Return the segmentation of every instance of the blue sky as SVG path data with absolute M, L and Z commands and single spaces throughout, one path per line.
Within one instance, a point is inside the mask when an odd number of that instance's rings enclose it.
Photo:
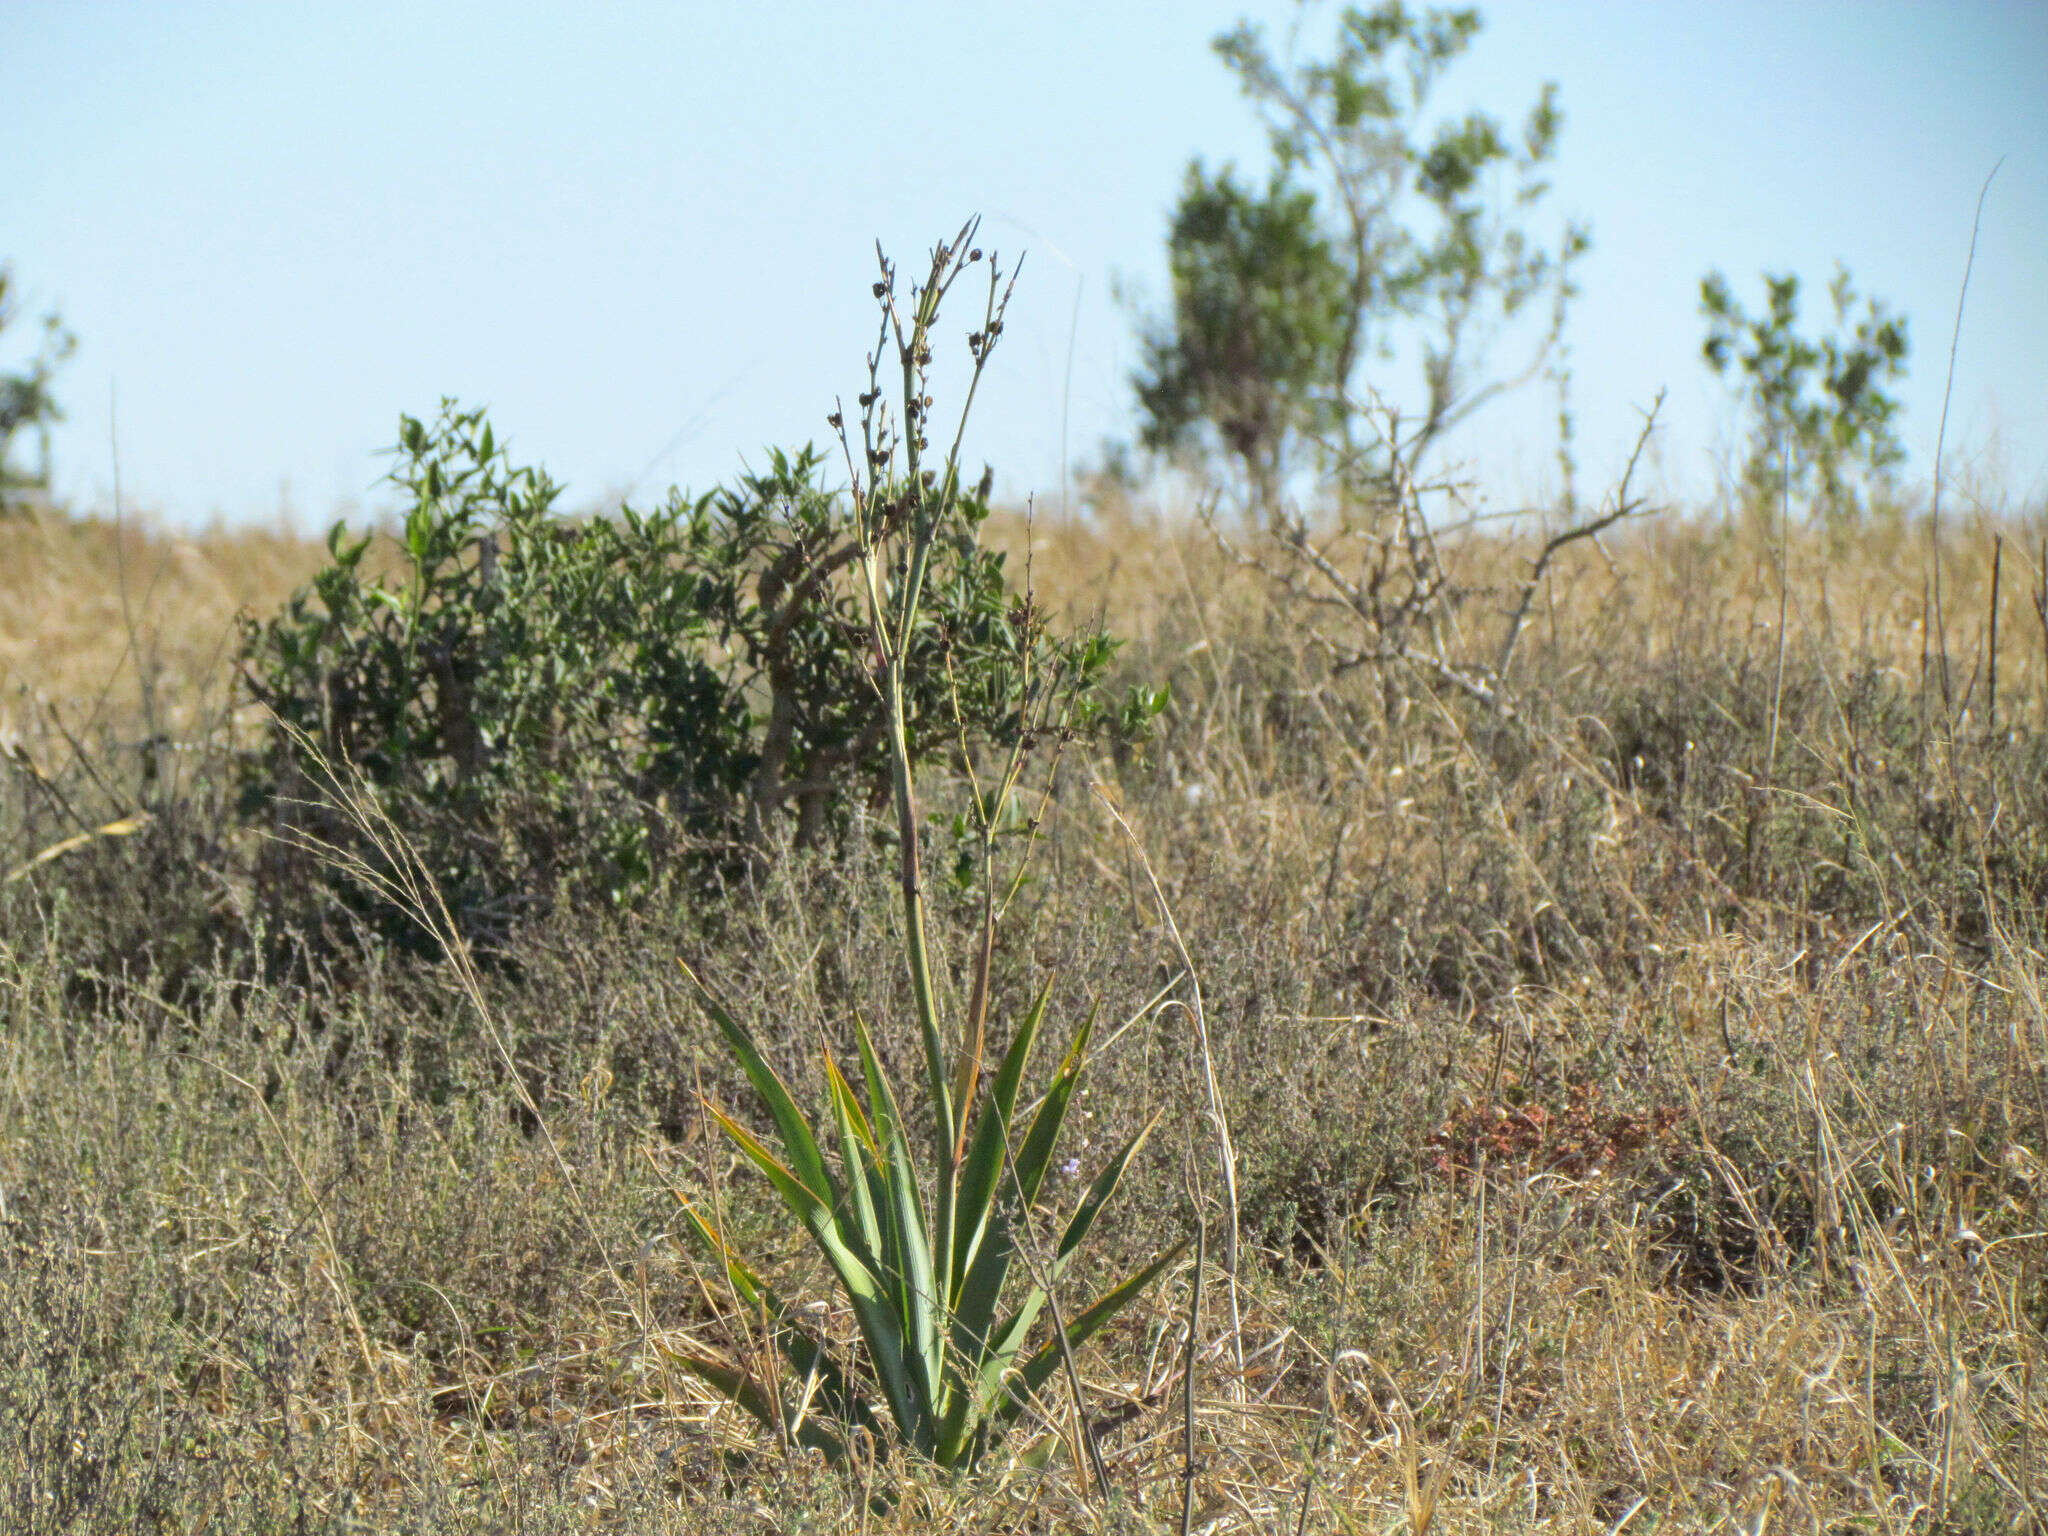
M 1058 500 L 1062 464 L 1129 432 L 1133 328 L 1112 283 L 1161 296 L 1165 221 L 1189 156 L 1259 162 L 1261 134 L 1207 42 L 1243 14 L 1284 29 L 1292 4 L 1124 0 L 887 4 L 191 4 L 10 0 L 0 44 L 0 245 L 31 307 L 60 306 L 81 344 L 60 385 L 70 418 L 55 439 L 60 488 L 83 507 L 105 506 L 116 434 L 126 498 L 176 524 L 294 514 L 306 527 L 379 501 L 380 447 L 445 394 L 488 405 L 520 457 L 544 462 L 581 502 L 721 480 L 767 445 L 821 437 L 833 396 L 859 388 L 876 238 L 906 262 L 977 211 L 986 244 L 1030 256 L 970 445 L 1009 496 Z M 2048 6 L 2035 1 L 1502 4 L 1440 98 L 1518 118 L 1545 79 L 1558 80 L 1566 119 L 1552 208 L 1590 220 L 1595 242 L 1569 335 L 1584 476 L 1604 483 L 1660 386 L 1670 390 L 1656 467 L 1668 495 L 1703 494 L 1736 426 L 1724 392 L 1699 362 L 1699 276 L 1720 266 L 1753 302 L 1763 268 L 1805 274 L 1816 300 L 1836 259 L 1910 319 L 1914 358 L 1902 426 L 1914 474 L 1930 470 L 1957 296 L 1979 184 L 2003 154 L 1985 214 L 1957 366 L 1950 453 L 2030 505 L 2048 491 Z M 1482 416 L 1453 444 L 1498 501 L 1542 494 L 1553 464 L 1555 401 L 1538 391 Z

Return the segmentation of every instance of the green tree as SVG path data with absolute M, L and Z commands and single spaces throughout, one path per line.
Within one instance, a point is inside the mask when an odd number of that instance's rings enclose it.
M 50 479 L 49 426 L 63 417 L 50 388 L 53 377 L 75 348 L 75 339 L 54 312 L 44 316 L 37 350 L 20 372 L 0 373 L 0 517 L 23 506 L 17 494 L 26 490 L 47 490 Z M 0 266 L 0 336 L 18 317 L 11 268 Z M 16 466 L 12 458 L 15 435 L 34 430 L 38 439 L 38 461 L 33 470 Z
M 1545 86 L 1517 136 L 1483 112 L 1430 121 L 1433 90 L 1481 28 L 1476 10 L 1414 10 L 1394 0 L 1369 10 L 1345 7 L 1328 58 L 1276 57 L 1258 28 L 1243 22 L 1213 44 L 1268 128 L 1274 166 L 1262 190 L 1242 183 L 1231 166 L 1213 174 L 1198 160 L 1190 165 L 1169 234 L 1170 309 L 1141 324 L 1141 364 L 1134 377 L 1145 446 L 1182 453 L 1222 449 L 1242 473 L 1251 506 L 1270 515 L 1283 482 L 1310 447 L 1347 476 L 1383 482 L 1396 465 L 1409 474 L 1436 441 L 1503 391 L 1537 374 L 1560 329 L 1574 261 L 1588 246 L 1585 229 L 1569 222 L 1546 244 L 1529 227 L 1562 126 L 1554 86 Z M 1552 300 L 1551 316 L 1528 367 L 1509 376 L 1489 376 L 1486 362 L 1502 330 L 1543 297 Z M 1391 361 L 1402 348 L 1421 366 L 1422 398 L 1404 415 L 1361 379 L 1370 363 Z
M 1206 425 L 1244 470 L 1256 501 L 1270 501 L 1286 468 L 1297 433 L 1328 426 L 1331 402 L 1324 385 L 1336 373 L 1349 290 L 1342 262 L 1320 226 L 1314 193 L 1292 187 L 1280 172 L 1263 192 L 1244 188 L 1228 166 L 1213 177 L 1199 160 L 1190 165 L 1168 242 L 1175 309 L 1170 323 L 1152 327 L 1143 338 L 1145 365 L 1135 380 L 1146 447 L 1170 450 L 1189 444 Z
M 1828 290 L 1834 317 L 1834 330 L 1812 340 L 1797 334 L 1800 282 L 1796 275 L 1765 275 L 1766 307 L 1759 315 L 1746 313 L 1720 271 L 1710 272 L 1701 283 L 1701 312 L 1708 325 L 1701 355 L 1717 375 L 1734 380 L 1749 418 L 1749 438 L 1742 470 L 1742 489 L 1753 504 L 1772 505 L 1782 496 L 1809 497 L 1829 521 L 1859 515 L 1866 501 L 1858 486 L 1882 486 L 1905 455 L 1894 425 L 1900 402 L 1886 387 L 1905 377 L 1908 348 L 1907 324 L 1876 299 L 1868 300 L 1860 317 L 1855 315 L 1858 297 L 1847 268 L 1839 263 Z

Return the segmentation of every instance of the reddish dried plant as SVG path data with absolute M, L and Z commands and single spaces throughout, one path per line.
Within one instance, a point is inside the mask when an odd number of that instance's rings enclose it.
M 1425 1166 L 1432 1172 L 1458 1181 L 1467 1177 L 1484 1162 L 1581 1177 L 1616 1170 L 1655 1148 L 1688 1114 L 1682 1106 L 1660 1103 L 1646 1112 L 1605 1110 L 1598 1084 L 1580 1083 L 1565 1086 L 1562 1103 L 1553 1109 L 1536 1099 L 1519 1104 L 1473 1102 L 1458 1108 L 1426 1142 Z

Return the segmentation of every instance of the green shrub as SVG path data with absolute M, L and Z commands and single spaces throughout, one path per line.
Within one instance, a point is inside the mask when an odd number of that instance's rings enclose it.
M 277 727 L 244 770 L 244 811 L 274 815 L 294 842 L 345 847 L 368 862 L 353 880 L 314 858 L 319 880 L 360 912 L 383 913 L 375 857 L 321 791 L 320 761 L 362 780 L 424 858 L 464 932 L 487 940 L 567 886 L 611 902 L 632 897 L 680 852 L 729 867 L 820 840 L 844 823 L 856 796 L 887 797 L 886 724 L 866 615 L 853 577 L 862 539 L 847 498 L 827 487 L 821 452 L 771 453 L 767 469 L 693 500 L 676 493 L 655 511 L 571 520 L 555 510 L 562 490 L 540 470 L 515 466 L 482 412 L 445 402 L 434 424 L 403 417 L 392 478 L 409 496 L 392 577 L 377 575 L 373 539 L 330 533 L 331 563 L 276 616 L 246 623 L 239 658 L 251 691 L 274 712 Z M 978 739 L 1002 744 L 1023 729 L 1018 680 L 1033 668 L 1078 673 L 1090 691 L 1115 649 L 1104 638 L 1060 639 L 1006 585 L 1003 557 L 977 542 L 988 511 L 986 478 L 980 491 L 953 496 L 930 540 L 926 598 L 911 638 L 904 723 L 915 762 Z M 284 853 L 278 869 L 303 884 L 309 861 Z

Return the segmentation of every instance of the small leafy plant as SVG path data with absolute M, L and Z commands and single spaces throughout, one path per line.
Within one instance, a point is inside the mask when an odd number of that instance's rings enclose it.
M 706 651 L 720 575 L 706 568 L 712 529 L 688 507 L 572 523 L 554 510 L 562 489 L 536 468 L 516 466 L 483 412 L 446 402 L 433 424 L 402 417 L 393 478 L 409 501 L 386 575 L 375 540 L 333 529 L 329 564 L 276 615 L 243 623 L 243 679 L 277 722 L 262 751 L 244 764 L 243 811 L 270 814 L 328 845 L 357 847 L 348 819 L 328 802 L 309 756 L 349 767 L 420 853 L 467 938 L 492 939 L 569 877 L 616 896 L 645 880 L 657 851 L 657 803 L 675 829 L 711 833 L 748 776 L 743 707 Z M 311 872 L 373 919 L 385 904 L 321 863 Z
M 1031 747 L 1064 739 L 1088 662 L 1032 665 L 1038 616 L 1027 595 L 1008 616 L 1017 658 L 1006 707 L 1018 725 L 992 785 L 974 781 L 984 896 L 976 970 L 965 1018 L 950 1032 L 938 1004 L 927 937 L 909 703 L 928 682 L 916 643 L 935 541 L 958 499 L 960 435 L 929 470 L 932 331 L 951 285 L 983 259 L 972 222 L 935 250 L 927 280 L 911 289 L 908 319 L 898 312 L 894 270 L 885 259 L 875 290 L 883 320 L 863 395 L 858 444 L 836 411 L 861 541 L 857 568 L 868 620 L 870 688 L 880 701 L 899 841 L 905 955 L 923 1047 L 930 1157 L 920 1164 L 909 1119 L 860 1018 L 853 1025 L 866 1104 L 828 1050 L 822 1062 L 840 1161 L 835 1173 L 811 1125 L 747 1028 L 710 987 L 691 975 L 700 1002 L 723 1034 L 777 1130 L 778 1151 L 724 1109 L 712 1113 L 822 1252 L 858 1323 L 864 1373 L 729 1247 L 717 1223 L 687 1204 L 688 1218 L 750 1316 L 765 1316 L 802 1388 L 792 1400 L 774 1372 L 697 1350 L 681 1360 L 780 1436 L 843 1458 L 852 1432 L 865 1430 L 947 1467 L 971 1466 L 996 1444 L 1079 1347 L 1144 1290 L 1181 1250 L 1160 1256 L 1069 1317 L 1058 1306 L 1056 1284 L 1117 1188 L 1150 1127 L 1137 1132 L 1097 1173 L 1048 1254 L 1035 1249 L 1033 1217 L 1084 1064 L 1092 1028 L 1084 1023 L 1027 1123 L 1019 1126 L 1019 1100 L 1048 999 L 1042 990 L 1009 1040 L 980 1106 L 991 956 L 1000 906 L 994 848 Z M 973 364 L 960 430 L 1002 323 L 1010 289 L 992 258 L 983 321 L 967 340 Z M 888 411 L 880 377 L 885 357 L 901 366 L 900 415 Z M 1050 1311 L 1053 1336 L 1026 1352 L 1037 1319 Z M 1019 1261 L 1031 1272 L 1020 1297 L 1003 1304 Z

